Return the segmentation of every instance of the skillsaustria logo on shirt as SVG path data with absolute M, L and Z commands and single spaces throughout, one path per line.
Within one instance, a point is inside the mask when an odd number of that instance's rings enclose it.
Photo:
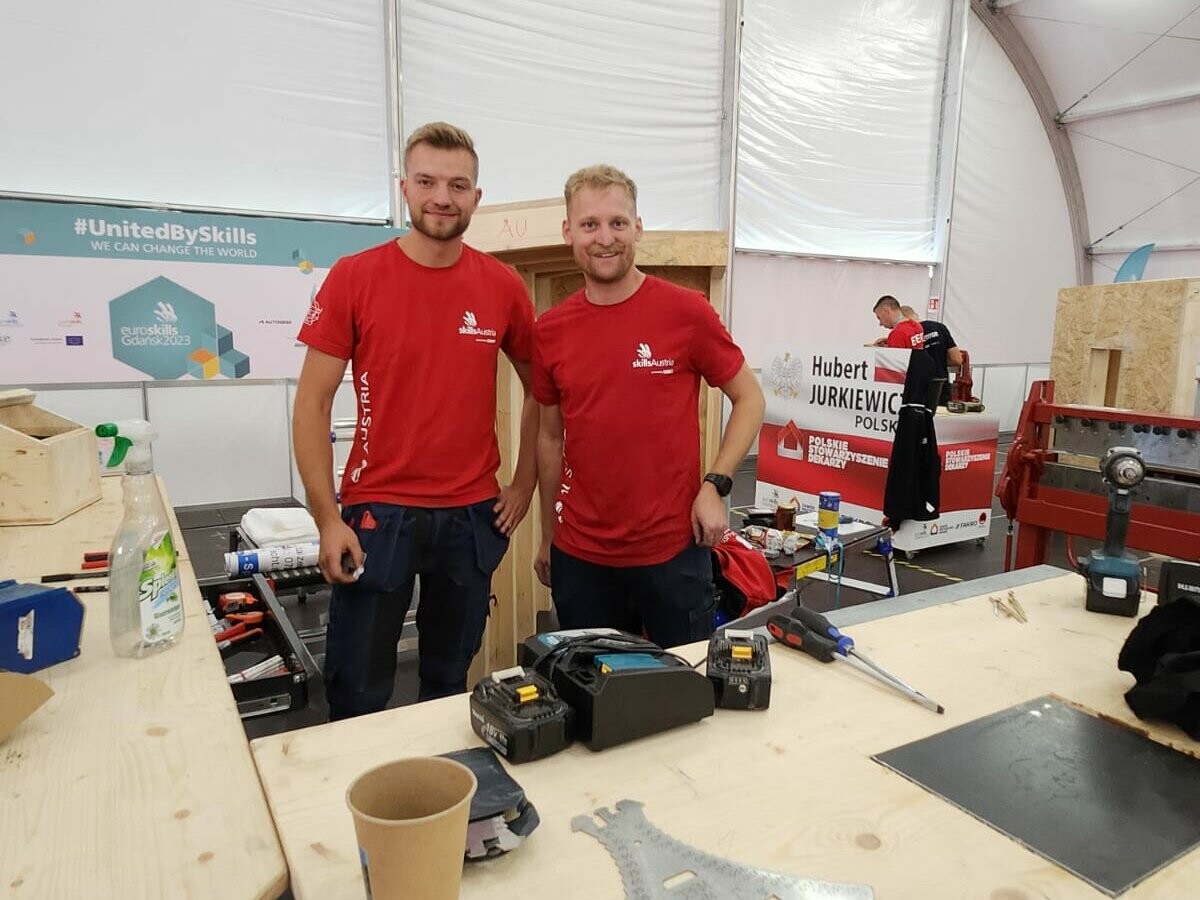
M 648 369 L 653 374 L 672 374 L 676 361 L 672 358 L 655 359 L 649 344 L 640 341 L 636 348 L 636 357 L 631 364 L 634 369 Z
M 485 328 L 480 328 L 475 313 L 467 309 L 462 316 L 462 324 L 458 329 L 458 334 L 473 337 L 476 342 L 496 343 L 497 333 L 495 329 Z

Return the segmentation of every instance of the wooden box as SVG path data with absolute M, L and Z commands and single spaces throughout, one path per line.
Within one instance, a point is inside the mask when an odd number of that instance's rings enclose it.
M 98 500 L 101 496 L 97 440 L 91 429 L 35 406 L 33 392 L 20 389 L 0 392 L 0 525 L 52 524 Z

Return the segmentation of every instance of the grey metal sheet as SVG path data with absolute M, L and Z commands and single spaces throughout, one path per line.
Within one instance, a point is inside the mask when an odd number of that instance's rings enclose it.
M 1112 896 L 1118 894 L 1200 845 L 1200 759 L 1159 744 L 1128 728 L 1093 716 L 1048 695 L 880 754 L 874 759 Z

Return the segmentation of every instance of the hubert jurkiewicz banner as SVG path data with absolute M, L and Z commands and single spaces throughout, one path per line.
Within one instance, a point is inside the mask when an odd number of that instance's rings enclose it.
M 297 376 L 303 352 L 294 337 L 329 267 L 338 258 L 384 242 L 402 233 L 383 226 L 21 200 L 0 200 L 0 332 L 4 337 L 0 362 L 0 383 L 73 383 L 181 379 L 287 378 Z

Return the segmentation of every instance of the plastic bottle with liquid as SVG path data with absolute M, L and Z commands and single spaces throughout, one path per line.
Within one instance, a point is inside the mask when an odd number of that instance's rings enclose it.
M 109 588 L 110 638 L 115 654 L 122 657 L 144 657 L 174 646 L 180 639 L 184 625 L 184 614 L 176 554 L 169 522 L 153 472 L 151 445 L 158 433 L 145 420 L 126 420 L 98 425 L 95 430 L 99 438 L 113 438 L 114 448 L 106 466 L 113 468 L 125 462 L 125 474 L 122 479 L 124 515 L 111 546 L 109 556 Z

